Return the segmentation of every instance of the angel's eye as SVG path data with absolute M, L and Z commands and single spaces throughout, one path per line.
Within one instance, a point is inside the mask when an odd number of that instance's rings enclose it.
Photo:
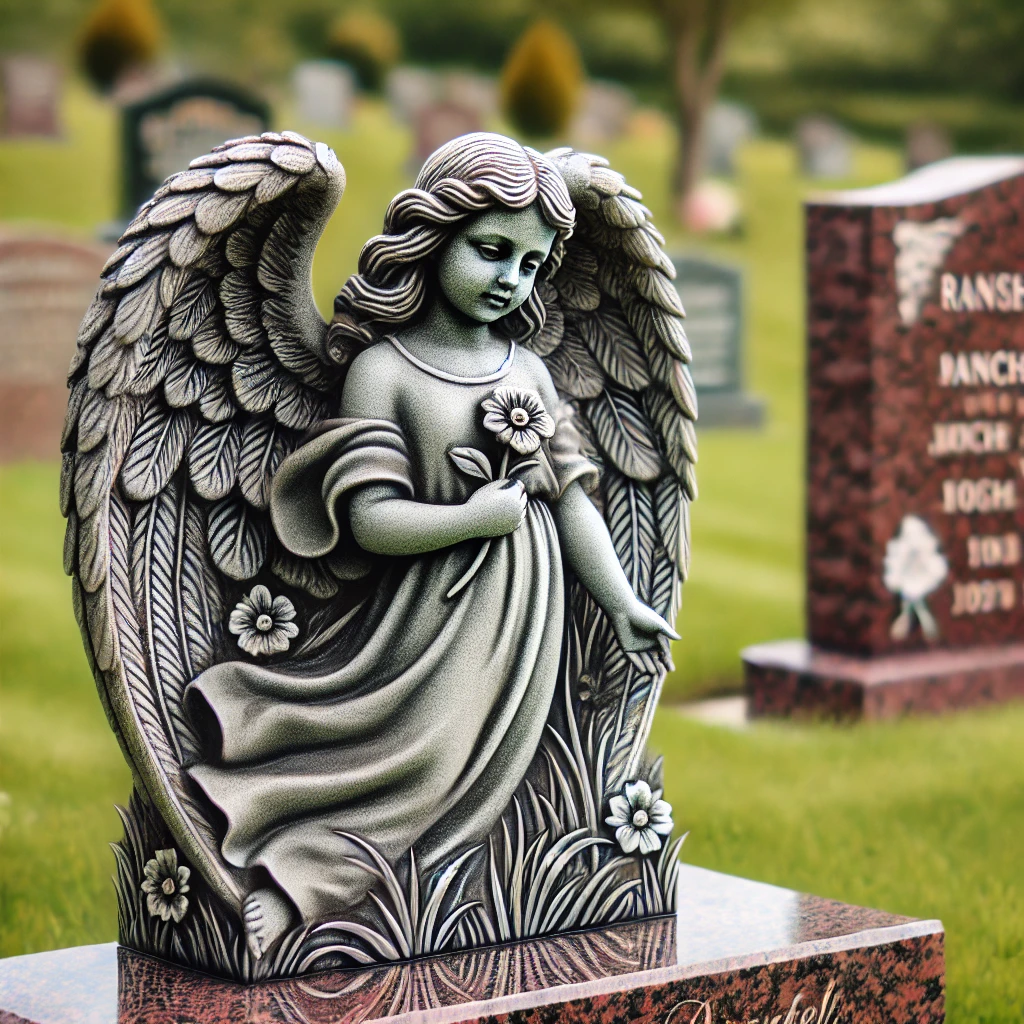
M 478 242 L 477 245 L 478 252 L 486 259 L 495 261 L 503 258 L 506 254 L 504 246 L 496 243 L 482 242 Z
M 525 261 L 522 266 L 522 272 L 528 275 L 532 275 L 537 271 L 539 264 L 533 261 Z

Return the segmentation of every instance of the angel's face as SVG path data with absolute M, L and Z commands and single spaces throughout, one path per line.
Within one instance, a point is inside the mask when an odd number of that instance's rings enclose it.
M 555 229 L 548 225 L 535 203 L 524 210 L 512 210 L 501 207 L 484 212 L 467 222 L 451 240 L 442 255 L 438 267 L 438 279 L 442 293 L 458 311 L 478 322 L 489 323 L 500 319 L 523 304 L 529 296 L 535 284 L 537 272 L 549 255 L 556 235 Z

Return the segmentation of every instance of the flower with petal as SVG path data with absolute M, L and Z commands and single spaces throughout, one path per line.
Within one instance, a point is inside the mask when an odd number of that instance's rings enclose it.
M 299 630 L 293 621 L 297 615 L 294 605 L 286 596 L 272 598 L 268 588 L 257 584 L 236 606 L 230 616 L 228 626 L 230 632 L 238 636 L 238 645 L 247 653 L 253 656 L 266 656 L 287 651 L 290 645 L 290 640 L 298 635 Z
M 142 892 L 146 894 L 148 911 L 153 917 L 159 917 L 165 922 L 171 919 L 176 923 L 182 920 L 188 908 L 189 902 L 185 895 L 189 890 L 190 869 L 184 865 L 178 866 L 176 849 L 156 850 L 154 857 L 146 863 L 144 870 L 145 878 L 141 885 Z
M 887 543 L 884 561 L 884 584 L 888 590 L 910 601 L 918 601 L 936 589 L 946 577 L 949 564 L 940 551 L 938 539 L 924 520 L 914 515 L 907 515 L 902 518 L 898 534 Z
M 498 441 L 509 446 L 522 455 L 528 455 L 537 451 L 543 438 L 549 438 L 554 434 L 555 426 L 553 419 L 546 411 L 539 395 L 533 391 L 516 388 L 498 388 L 481 404 L 485 413 L 483 424 L 486 429 L 496 434 Z
M 660 789 L 652 791 L 648 783 L 641 780 L 625 784 L 621 794 L 613 796 L 608 803 L 612 813 L 605 819 L 607 824 L 615 827 L 615 836 L 623 852 L 629 854 L 639 849 L 641 855 L 647 855 L 660 849 L 662 845 L 661 836 L 671 835 L 673 826 L 671 805 L 661 799 L 662 793 Z

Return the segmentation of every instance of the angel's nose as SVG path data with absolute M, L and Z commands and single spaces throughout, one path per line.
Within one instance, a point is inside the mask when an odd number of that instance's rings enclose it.
M 513 263 L 508 265 L 503 268 L 499 275 L 498 280 L 498 284 L 511 290 L 517 288 L 519 281 L 519 269 L 517 265 Z

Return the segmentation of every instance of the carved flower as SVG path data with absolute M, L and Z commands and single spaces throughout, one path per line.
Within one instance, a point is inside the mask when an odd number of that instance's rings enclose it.
M 945 578 L 948 571 L 947 559 L 940 553 L 938 540 L 925 521 L 915 515 L 906 515 L 901 522 L 898 534 L 887 543 L 884 564 L 884 583 L 887 589 L 909 601 L 918 601 L 934 590 Z
M 661 798 L 661 789 L 652 791 L 648 783 L 642 780 L 625 784 L 622 794 L 611 797 L 609 803 L 611 814 L 604 820 L 616 829 L 615 836 L 623 852 L 629 854 L 638 849 L 643 856 L 661 849 L 662 844 L 661 836 L 671 835 L 673 826 L 671 805 Z
M 144 869 L 145 878 L 140 888 L 147 896 L 147 906 L 150 914 L 165 921 L 173 919 L 176 924 L 182 920 L 188 908 L 189 902 L 184 894 L 190 890 L 188 883 L 191 869 L 177 863 L 177 852 L 174 848 L 156 851 L 154 858 L 148 861 Z
M 538 394 L 529 390 L 513 388 L 498 388 L 482 404 L 485 414 L 483 426 L 496 434 L 499 441 L 510 446 L 522 455 L 528 455 L 537 451 L 543 438 L 549 438 L 553 435 L 555 427 L 553 419 L 546 411 Z
M 236 605 L 230 616 L 228 627 L 231 633 L 238 635 L 238 645 L 247 653 L 253 656 L 264 656 L 287 651 L 291 641 L 300 631 L 293 621 L 296 615 L 294 604 L 285 596 L 273 598 L 266 586 L 258 585 Z

